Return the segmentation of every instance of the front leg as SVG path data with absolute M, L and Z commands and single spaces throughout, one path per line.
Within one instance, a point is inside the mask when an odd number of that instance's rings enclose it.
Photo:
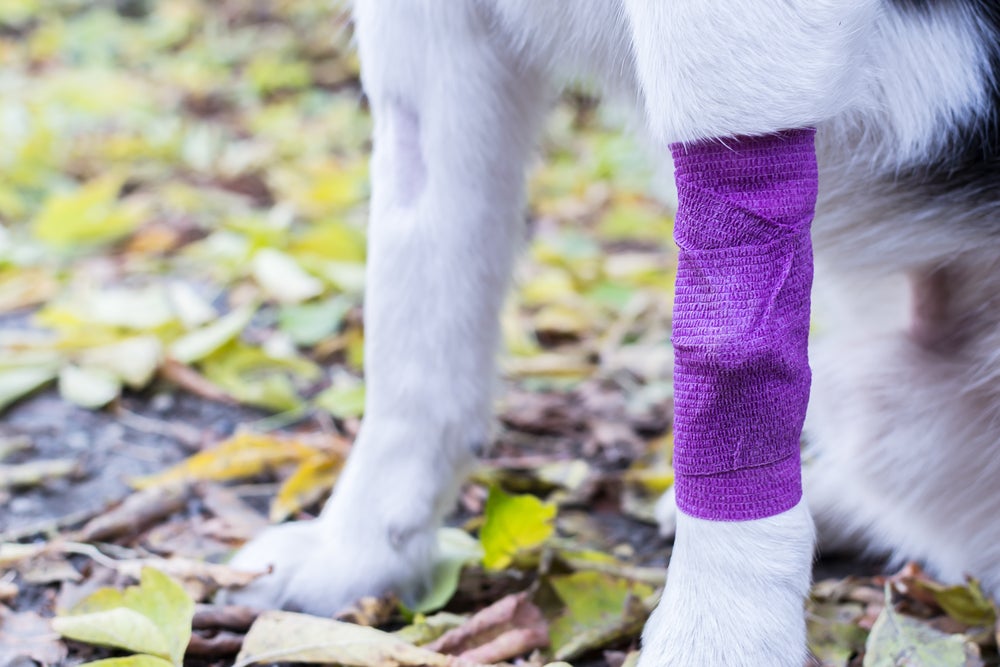
M 393 592 L 412 604 L 427 581 L 433 561 L 435 534 L 477 452 L 489 443 L 500 312 L 517 246 L 523 240 L 524 168 L 549 98 L 542 78 L 504 48 L 478 3 L 405 0 L 367 0 L 354 6 L 364 79 L 375 125 L 365 316 L 366 409 L 363 427 L 331 499 L 315 522 L 273 527 L 243 550 L 234 563 L 245 570 L 274 565 L 274 573 L 256 582 L 238 598 L 240 602 L 330 614 L 361 596 Z
M 674 233 L 680 249 L 673 328 L 675 355 L 675 496 L 678 509 L 677 536 L 665 593 L 645 632 L 641 667 L 718 665 L 756 667 L 801 667 L 805 659 L 804 598 L 809 589 L 814 529 L 802 498 L 799 441 L 809 395 L 810 373 L 807 356 L 812 266 L 810 227 L 818 190 L 813 130 L 795 130 L 760 136 L 672 145 L 680 200 Z

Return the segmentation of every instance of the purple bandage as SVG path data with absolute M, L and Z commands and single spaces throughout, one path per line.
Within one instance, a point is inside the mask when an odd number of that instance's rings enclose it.
M 741 521 L 772 516 L 794 507 L 801 499 L 800 436 L 808 400 L 811 377 L 807 355 L 813 263 L 809 228 L 814 213 L 818 181 L 813 129 L 799 129 L 761 137 L 743 137 L 672 145 L 679 199 L 674 235 L 680 250 L 673 324 L 675 356 L 675 489 L 678 506 L 685 514 L 710 520 Z

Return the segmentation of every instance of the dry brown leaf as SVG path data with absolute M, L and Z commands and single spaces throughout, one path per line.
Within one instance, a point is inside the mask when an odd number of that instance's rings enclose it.
M 61 640 L 59 634 L 52 629 L 50 621 L 33 612 L 16 614 L 0 608 L 0 665 L 17 664 L 25 659 L 48 665 L 62 664 L 67 656 L 67 647 Z
M 146 527 L 183 509 L 189 496 L 189 487 L 182 484 L 143 490 L 127 497 L 123 502 L 88 522 L 72 539 L 85 542 L 114 540 L 120 537 L 134 535 Z
M 168 358 L 161 366 L 160 371 L 161 375 L 181 388 L 207 400 L 233 405 L 239 404 L 237 400 L 224 390 L 208 380 L 202 375 L 189 366 Z
M 79 571 L 62 555 L 49 555 L 23 562 L 18 569 L 25 583 L 45 585 L 53 583 L 70 581 L 79 582 L 83 578 Z
M 549 641 L 548 625 L 540 610 L 531 601 L 528 593 L 523 592 L 506 596 L 472 616 L 469 620 L 425 647 L 431 650 L 456 656 L 469 662 L 490 663 L 509 659 L 548 645 Z
M 178 557 L 165 559 L 137 559 L 118 561 L 114 564 L 114 569 L 121 573 L 138 579 L 143 568 L 151 567 L 180 581 L 197 580 L 213 588 L 243 588 L 265 573 L 261 572 L 247 572 L 231 568 L 225 565 Z
M 11 581 L 6 579 L 0 580 L 0 602 L 9 602 L 15 599 L 19 595 L 20 591 L 19 587 Z
M 196 606 L 195 612 L 192 623 L 193 628 L 200 630 L 217 630 L 221 629 L 244 632 L 250 627 L 259 615 L 260 610 L 249 607 L 234 605 L 208 605 L 202 604 Z
M 399 600 L 395 596 L 390 595 L 382 597 L 363 597 L 347 608 L 336 614 L 336 620 L 352 623 L 359 626 L 376 627 L 386 624 L 394 616 L 399 605 Z
M 247 504 L 234 492 L 217 484 L 210 483 L 197 485 L 197 492 L 208 509 L 216 517 L 205 522 L 202 528 L 205 534 L 221 540 L 236 541 L 247 541 L 269 525 L 267 519 Z

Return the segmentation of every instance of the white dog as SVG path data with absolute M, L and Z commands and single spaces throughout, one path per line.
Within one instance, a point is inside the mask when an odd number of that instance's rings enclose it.
M 274 564 L 274 572 L 241 595 L 244 602 L 329 614 L 358 596 L 391 590 L 406 596 L 423 584 L 432 558 L 433 536 L 477 452 L 489 442 L 499 311 L 521 232 L 525 169 L 542 117 L 561 79 L 583 75 L 605 83 L 609 92 L 635 100 L 665 157 L 670 143 L 816 126 L 821 185 L 814 233 L 820 270 L 816 295 L 828 305 L 813 358 L 815 377 L 807 431 L 817 462 L 806 474 L 805 492 L 824 544 L 855 547 L 862 536 L 875 548 L 922 560 L 943 578 L 975 573 L 993 594 L 1000 593 L 1000 431 L 1000 293 L 997 269 L 1000 245 L 1000 106 L 995 78 L 1000 67 L 1000 2 L 985 0 L 356 0 L 355 17 L 366 91 L 375 121 L 372 216 L 366 316 L 367 405 L 364 428 L 333 496 L 318 520 L 273 528 L 249 545 L 235 560 L 243 568 Z M 814 547 L 812 519 L 804 501 L 777 515 L 749 521 L 714 521 L 671 512 L 667 498 L 663 518 L 678 531 L 666 591 L 644 634 L 643 667 L 730 665 L 801 667 L 806 657 L 803 611 Z

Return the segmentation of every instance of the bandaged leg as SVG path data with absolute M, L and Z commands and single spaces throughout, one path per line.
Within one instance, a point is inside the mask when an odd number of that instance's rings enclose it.
M 803 602 L 809 588 L 813 541 L 812 523 L 801 496 L 799 440 L 810 388 L 807 348 L 812 261 L 809 231 L 817 190 L 817 173 L 812 130 L 797 130 L 761 137 L 744 137 L 672 146 L 679 197 L 675 234 L 680 250 L 674 318 L 675 400 L 676 536 L 664 595 L 645 629 L 640 667 L 802 667 L 806 654 Z
M 801 498 L 799 440 L 809 395 L 810 373 L 807 357 L 812 259 L 809 230 L 818 190 L 813 130 L 793 130 L 768 136 L 672 145 L 680 203 L 674 232 L 680 251 L 674 316 L 675 378 L 675 444 L 676 494 L 679 510 L 691 516 L 712 520 L 743 521 L 776 515 L 795 506 Z

